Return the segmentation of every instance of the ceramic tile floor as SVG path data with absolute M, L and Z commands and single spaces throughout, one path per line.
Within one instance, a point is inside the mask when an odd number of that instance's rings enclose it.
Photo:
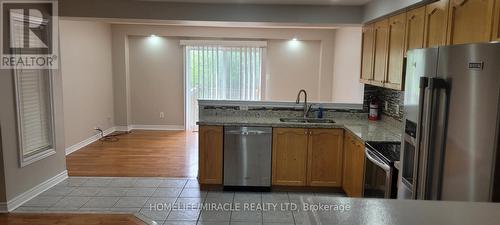
M 154 224 L 162 224 L 169 225 L 173 224 L 192 225 L 199 224 L 203 225 L 214 224 L 248 225 L 261 224 L 311 224 L 309 212 L 297 210 L 280 210 L 279 208 L 288 204 L 294 203 L 298 206 L 314 198 L 333 198 L 344 197 L 343 194 L 333 193 L 258 192 L 237 192 L 203 191 L 199 189 L 199 185 L 195 179 L 168 178 L 117 178 L 81 177 L 71 177 L 67 179 L 17 208 L 15 212 L 75 212 L 110 213 L 133 213 L 143 219 L 149 220 Z M 222 206 L 226 203 L 232 203 L 233 208 L 238 204 L 241 210 L 209 210 L 200 208 L 199 203 L 217 203 L 211 205 Z M 179 209 L 169 209 L 165 210 L 165 206 L 179 206 L 185 208 Z M 252 207 L 251 203 L 262 203 L 261 205 L 253 204 L 254 207 L 260 206 L 269 208 L 244 208 L 245 206 Z M 272 210 L 270 203 L 274 203 L 277 208 Z

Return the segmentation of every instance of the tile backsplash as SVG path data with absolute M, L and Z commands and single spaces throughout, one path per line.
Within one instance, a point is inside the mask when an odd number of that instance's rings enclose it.
M 366 84 L 365 83 L 364 100 L 364 108 L 367 112 L 369 107 L 369 102 L 370 96 L 376 96 L 381 102 L 381 106 L 382 114 L 393 118 L 402 122 L 404 110 L 404 92 L 370 85 Z M 384 107 L 387 101 L 387 109 Z

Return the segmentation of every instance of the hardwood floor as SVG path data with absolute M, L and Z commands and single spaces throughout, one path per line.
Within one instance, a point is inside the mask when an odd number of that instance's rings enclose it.
M 71 176 L 140 177 L 188 177 L 193 178 L 197 176 L 198 146 L 198 133 L 179 131 L 154 131 L 134 130 L 129 134 L 118 136 L 119 141 L 115 142 L 107 142 L 97 141 L 67 156 L 66 158 L 68 173 Z
M 145 225 L 145 223 L 135 217 L 135 216 L 127 214 L 36 214 L 14 213 L 9 213 L 7 214 L 0 214 L 0 224 L 5 225 Z

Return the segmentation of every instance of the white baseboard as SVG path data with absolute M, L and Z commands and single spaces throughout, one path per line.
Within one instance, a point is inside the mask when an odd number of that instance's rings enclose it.
M 6 209 L 5 211 L 11 212 L 26 202 L 37 196 L 43 192 L 47 190 L 64 180 L 68 178 L 68 176 L 67 169 L 59 174 L 41 183 L 27 191 L 15 197 L 11 200 L 10 200 L 5 204 L 5 203 L 0 203 L 0 207 L 4 206 L 4 204 Z M 3 208 L 2 211 L 4 210 Z
M 91 137 L 76 144 L 66 148 L 66 155 L 68 155 L 90 144 L 100 139 L 101 138 L 100 134 L 96 134 Z M 116 131 L 116 127 L 112 127 L 108 129 L 104 131 L 103 130 L 103 135 L 105 136 L 112 133 Z
M 115 131 L 127 132 L 131 131 L 132 127 L 131 129 L 131 126 L 115 126 Z
M 131 125 L 128 127 L 132 129 L 131 130 L 135 129 L 140 130 L 157 130 L 174 131 L 179 131 L 184 130 L 184 126 L 182 125 Z

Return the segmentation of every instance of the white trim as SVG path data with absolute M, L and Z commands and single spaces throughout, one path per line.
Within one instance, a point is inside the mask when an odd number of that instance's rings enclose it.
M 180 45 L 192 45 L 196 46 L 199 45 L 208 46 L 206 45 L 213 46 L 219 46 L 238 47 L 263 47 L 263 48 L 267 47 L 267 42 L 265 41 L 238 41 L 218 40 L 180 40 Z
M 115 131 L 126 132 L 128 132 L 132 130 L 131 126 L 115 126 Z
M 129 125 L 130 128 L 131 126 L 131 130 L 163 130 L 180 131 L 184 130 L 184 125 Z
M 284 107 L 291 108 L 295 107 L 299 108 L 303 107 L 303 103 L 297 104 L 294 102 L 288 102 L 284 101 L 280 102 L 276 101 L 248 101 L 226 100 L 208 100 L 198 99 L 198 106 L 235 106 L 268 107 Z M 359 110 L 363 109 L 363 104 L 336 103 L 324 102 L 307 102 L 310 104 L 319 105 L 321 104 L 323 108 L 328 109 L 344 109 L 348 110 L 350 109 Z
M 7 212 L 11 212 L 23 204 L 37 196 L 43 192 L 47 190 L 56 185 L 62 181 L 68 178 L 68 174 L 66 169 L 65 171 L 64 171 L 49 179 L 41 183 L 27 191 L 15 197 L 7 202 L 6 206 Z M 6 203 L 0 203 L 0 207 L 1 207 Z
M 27 68 L 25 69 L 21 68 L 17 68 L 12 70 L 14 75 L 14 85 L 16 105 L 17 132 L 19 142 L 18 151 L 18 157 L 19 165 L 21 168 L 40 160 L 55 154 L 54 146 L 56 141 L 55 140 L 55 122 L 54 94 L 54 78 L 52 70 L 47 70 L 49 76 L 47 89 L 48 93 L 48 98 L 49 118 L 48 122 L 50 126 L 51 144 L 50 143 L 51 148 L 42 151 L 31 157 L 25 157 L 24 153 L 23 134 L 23 120 L 22 120 L 20 100 L 21 100 L 19 82 L 19 71 L 28 70 L 35 70 Z M 41 75 L 44 76 L 44 74 Z
M 90 144 L 100 139 L 101 138 L 100 133 L 98 133 L 76 144 L 66 148 L 66 155 L 68 155 Z M 105 136 L 112 133 L 116 131 L 117 129 L 116 127 L 112 127 L 108 129 L 104 131 L 103 130 L 103 135 Z

